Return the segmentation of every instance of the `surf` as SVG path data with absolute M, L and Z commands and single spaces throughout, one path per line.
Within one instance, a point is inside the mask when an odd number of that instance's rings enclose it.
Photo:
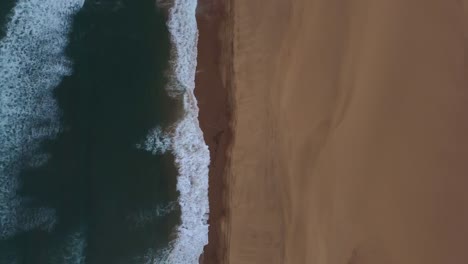
M 174 154 L 176 165 L 178 169 L 177 189 L 179 193 L 178 203 L 181 209 L 181 222 L 176 231 L 176 239 L 171 242 L 169 246 L 160 253 L 155 263 L 168 263 L 175 264 L 198 263 L 199 257 L 203 252 L 203 248 L 208 242 L 208 223 L 209 214 L 208 191 L 208 167 L 210 163 L 210 157 L 208 147 L 205 143 L 198 119 L 199 111 L 196 98 L 194 94 L 197 59 L 198 30 L 196 19 L 197 0 L 175 0 L 169 4 L 165 1 L 157 1 L 160 7 L 169 7 L 167 26 L 170 34 L 172 45 L 169 76 L 169 83 L 166 88 L 169 94 L 175 97 L 181 96 L 183 107 L 183 116 L 164 136 L 160 130 L 155 129 L 156 133 L 152 133 L 146 141 L 153 143 L 145 146 L 152 146 L 155 152 L 163 150 L 169 150 Z
M 34 167 L 44 163 L 48 158 L 46 154 L 37 152 L 40 142 L 46 139 L 53 138 L 61 131 L 59 109 L 53 97 L 53 89 L 59 84 L 63 77 L 71 74 L 72 68 L 71 62 L 65 57 L 64 50 L 68 42 L 67 35 L 71 25 L 72 16 L 83 6 L 85 0 L 19 0 L 8 16 L 5 28 L 5 35 L 0 41 L 0 192 L 0 238 L 6 238 L 18 232 L 27 230 L 39 226 L 47 229 L 54 225 L 54 211 L 46 207 L 34 212 L 27 212 L 20 208 L 22 201 L 14 195 L 19 184 L 16 176 L 22 166 Z

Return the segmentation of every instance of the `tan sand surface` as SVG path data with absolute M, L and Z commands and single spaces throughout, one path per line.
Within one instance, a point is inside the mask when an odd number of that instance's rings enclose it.
M 466 59 L 466 6 L 463 1 L 445 0 L 232 0 L 230 8 L 234 19 L 232 28 L 234 53 L 232 79 L 234 108 L 232 149 L 229 170 L 226 174 L 228 203 L 226 208 L 228 245 L 224 263 L 237 264 L 303 264 L 468 264 L 468 95 Z M 219 263 L 207 259 L 205 263 Z

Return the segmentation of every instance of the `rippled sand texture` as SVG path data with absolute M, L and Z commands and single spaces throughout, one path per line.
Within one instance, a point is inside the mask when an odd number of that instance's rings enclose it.
M 234 28 L 234 139 L 229 173 L 228 248 L 226 263 L 239 264 L 283 264 L 413 264 L 468 263 L 468 93 L 466 59 L 467 12 L 463 1 L 422 0 L 233 0 Z

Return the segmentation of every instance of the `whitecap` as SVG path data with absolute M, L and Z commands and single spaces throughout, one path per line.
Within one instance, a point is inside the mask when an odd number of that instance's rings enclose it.
M 199 258 L 203 251 L 203 247 L 208 243 L 208 217 L 209 213 L 208 192 L 208 168 L 210 161 L 209 151 L 203 137 L 203 133 L 199 126 L 198 115 L 199 111 L 194 93 L 195 83 L 195 75 L 197 63 L 197 53 L 198 31 L 195 13 L 196 15 L 197 0 L 174 0 L 169 10 L 168 26 L 172 42 L 170 80 L 167 90 L 170 95 L 183 97 L 184 116 L 175 125 L 168 136 L 171 141 L 170 148 L 174 155 L 178 171 L 177 189 L 180 194 L 178 201 L 181 209 L 181 225 L 177 227 L 177 238 L 166 248 L 159 251 L 154 261 L 154 257 L 148 258 L 154 263 L 185 264 L 198 263 Z
M 60 82 L 64 76 L 71 74 L 71 63 L 64 54 L 72 17 L 84 4 L 84 0 L 19 0 L 9 15 L 4 38 L 0 40 L 0 238 L 6 238 L 20 231 L 38 227 L 49 228 L 54 222 L 54 213 L 52 209 L 42 208 L 31 213 L 21 209 L 21 202 L 15 194 L 19 185 L 17 175 L 23 165 L 38 166 L 45 162 L 49 156 L 36 152 L 42 140 L 53 138 L 60 132 L 59 109 L 53 97 L 53 90 Z
M 144 141 L 140 143 L 136 144 L 137 149 L 141 149 L 152 153 L 153 155 L 158 154 L 163 154 L 167 152 L 167 151 L 171 149 L 171 140 L 169 132 L 165 132 L 160 128 L 162 127 L 156 127 L 150 131 Z

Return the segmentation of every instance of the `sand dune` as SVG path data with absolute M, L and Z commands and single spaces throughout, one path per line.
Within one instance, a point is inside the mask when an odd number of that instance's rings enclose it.
M 322 264 L 425 264 L 468 263 L 468 123 L 468 95 L 466 59 L 467 5 L 463 1 L 423 0 L 232 0 L 233 28 L 233 138 L 229 169 L 225 176 L 228 182 L 227 235 L 228 246 L 224 263 L 241 264 L 255 263 Z

